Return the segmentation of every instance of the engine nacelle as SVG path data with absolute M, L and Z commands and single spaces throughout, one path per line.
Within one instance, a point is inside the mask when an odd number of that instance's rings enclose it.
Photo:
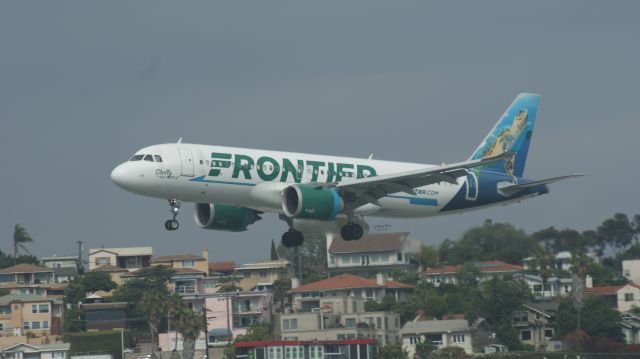
M 295 184 L 284 189 L 283 196 L 282 208 L 284 212 L 288 217 L 304 219 L 321 220 L 327 221 L 335 219 L 337 214 L 341 212 L 344 206 L 344 202 L 335 189 L 331 188 L 318 188 L 314 186 L 301 184 Z
M 195 206 L 194 218 L 197 225 L 204 229 L 220 230 L 237 232 L 246 230 L 248 226 L 261 218 L 256 211 L 248 208 L 229 205 L 201 203 L 197 203 Z

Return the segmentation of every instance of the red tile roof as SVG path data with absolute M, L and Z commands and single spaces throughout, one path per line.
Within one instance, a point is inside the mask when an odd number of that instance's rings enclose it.
M 472 263 L 483 273 L 491 273 L 514 272 L 519 272 L 523 270 L 523 266 L 511 264 L 497 260 L 493 260 L 489 261 L 485 261 Z M 448 274 L 457 273 L 463 265 L 443 265 L 445 266 L 428 268 L 427 269 L 424 274 L 431 275 L 444 274 Z
M 618 292 L 617 291 L 627 286 L 631 286 L 640 289 L 640 286 L 637 285 L 633 283 L 629 283 L 627 284 L 611 286 L 602 286 L 598 287 L 586 288 L 585 291 L 586 294 L 599 295 L 614 295 Z
M 164 256 L 154 257 L 149 261 L 152 262 L 161 262 L 168 261 L 189 260 L 205 260 L 205 258 L 203 257 L 191 254 L 180 254 L 178 255 L 168 255 Z
M 383 286 L 378 285 L 376 279 L 370 279 L 348 274 L 342 274 L 337 276 L 303 285 L 299 287 L 290 290 L 289 292 L 300 292 L 326 290 L 346 289 L 357 288 L 384 288 L 415 289 L 413 286 L 398 282 L 386 280 Z
M 221 273 L 228 272 L 233 272 L 235 269 L 235 263 L 232 261 L 225 261 L 221 262 L 210 262 L 209 265 L 209 271 L 212 272 L 217 272 Z

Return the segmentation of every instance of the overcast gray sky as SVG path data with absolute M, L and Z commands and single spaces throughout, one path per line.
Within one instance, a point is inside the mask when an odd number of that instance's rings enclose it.
M 467 228 L 488 219 L 510 222 L 529 231 L 551 226 L 590 229 L 615 212 L 639 213 L 638 146 L 640 91 L 640 1 L 507 1 L 428 1 L 217 2 L 111 1 L 96 2 L 0 1 L 0 192 L 4 201 L 0 211 L 1 249 L 10 253 L 14 223 L 22 223 L 36 240 L 29 248 L 38 256 L 75 254 L 75 241 L 84 240 L 87 249 L 102 246 L 153 246 L 156 254 L 199 252 L 208 246 L 212 260 L 232 259 L 240 263 L 268 257 L 271 237 L 278 239 L 287 226 L 270 215 L 241 234 L 201 230 L 193 224 L 191 204 L 183 206 L 180 231 L 168 232 L 162 227 L 169 211 L 165 201 L 132 195 L 111 184 L 109 172 L 141 147 L 183 139 L 187 142 L 352 156 L 431 163 L 466 160 L 518 92 L 539 92 L 543 97 L 525 174 L 535 179 L 583 171 L 589 176 L 553 185 L 549 195 L 518 204 L 447 217 L 411 220 L 376 220 L 431 243 L 457 238 Z

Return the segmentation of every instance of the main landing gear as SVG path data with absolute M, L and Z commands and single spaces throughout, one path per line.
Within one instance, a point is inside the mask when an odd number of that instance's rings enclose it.
M 304 238 L 303 233 L 293 228 L 293 219 L 281 214 L 279 217 L 280 219 L 285 221 L 289 226 L 289 230 L 282 235 L 281 242 L 283 246 L 288 248 L 295 247 L 302 245 Z
M 358 240 L 361 239 L 364 233 L 363 227 L 359 223 L 350 222 L 342 226 L 340 233 L 343 239 L 346 241 Z
M 178 229 L 179 227 L 179 223 L 176 219 L 177 215 L 178 215 L 180 206 L 180 202 L 176 199 L 172 198 L 168 200 L 170 208 L 170 212 L 173 218 L 166 221 L 165 222 L 165 229 L 169 231 L 173 231 Z

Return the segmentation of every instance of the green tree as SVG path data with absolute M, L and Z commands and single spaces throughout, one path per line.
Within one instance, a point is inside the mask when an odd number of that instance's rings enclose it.
M 271 243 L 271 247 L 270 260 L 277 260 L 279 259 L 277 251 L 274 240 L 272 239 Z
M 278 339 L 278 336 L 274 334 L 274 324 L 271 322 L 262 322 L 252 326 L 248 329 L 246 334 L 237 337 L 235 342 L 245 342 L 258 341 L 273 340 Z
M 177 329 L 183 339 L 183 359 L 193 359 L 195 352 L 195 343 L 198 337 L 204 328 L 205 319 L 203 315 L 190 309 L 187 309 L 181 313 L 181 316 L 177 326 Z M 206 332 L 205 335 L 209 335 Z
M 465 353 L 464 348 L 457 347 L 447 347 L 433 352 L 431 358 L 434 359 L 466 359 L 471 357 Z
M 302 245 L 298 247 L 289 248 L 279 245 L 277 250 L 279 258 L 288 260 L 294 267 L 296 273 L 298 273 L 298 268 L 302 266 L 302 274 L 301 283 L 308 283 L 327 278 L 327 263 L 326 238 L 325 234 L 320 232 L 316 233 L 309 233 L 305 232 L 305 239 Z
M 242 288 L 238 285 L 238 281 L 240 281 L 234 276 L 227 276 L 220 278 L 220 286 L 217 292 L 224 293 L 242 291 Z
M 594 231 L 587 231 L 581 232 L 568 228 L 560 230 L 556 229 L 554 226 L 534 232 L 531 236 L 539 243 L 544 250 L 556 253 L 562 251 L 586 250 L 597 245 L 597 237 Z
M 414 358 L 412 359 L 431 359 L 432 357 L 432 353 L 437 349 L 435 345 L 431 343 L 427 342 L 418 342 L 415 347 L 415 351 Z
M 379 349 L 378 359 L 408 359 L 408 353 L 403 349 L 401 345 L 387 343 Z
M 460 264 L 471 261 L 484 261 L 496 259 L 509 263 L 520 263 L 522 259 L 529 256 L 537 248 L 537 243 L 523 231 L 514 227 L 510 224 L 506 223 L 494 223 L 490 220 L 486 220 L 481 227 L 474 227 L 466 231 L 463 235 L 461 239 L 451 244 L 446 244 L 451 248 L 445 248 L 445 242 L 441 246 L 441 251 L 440 255 L 442 260 L 451 264 Z
M 85 292 L 110 291 L 117 288 L 117 284 L 113 282 L 109 274 L 105 272 L 88 272 L 81 278 L 81 282 L 84 287 Z
M 622 252 L 631 245 L 633 241 L 637 241 L 639 233 L 638 230 L 638 216 L 637 214 L 632 223 L 629 219 L 626 214 L 620 213 L 616 213 L 613 217 L 605 220 L 596 230 L 598 237 L 601 242 L 617 249 L 620 254 Z
M 156 290 L 152 290 L 143 293 L 140 301 L 137 306 L 140 311 L 145 314 L 147 319 L 151 338 L 151 344 L 152 346 L 151 357 L 153 359 L 157 358 L 155 353 L 157 346 L 157 336 L 159 332 L 161 322 L 167 312 L 167 303 L 163 292 Z M 186 338 L 182 338 L 186 341 Z
M 470 288 L 476 288 L 478 284 L 478 281 L 481 275 L 481 273 L 477 266 L 471 262 L 467 262 L 458 270 L 457 277 L 458 286 L 463 289 Z
M 180 321 L 182 320 L 186 310 L 187 309 L 184 302 L 182 298 L 178 293 L 173 293 L 167 300 L 167 313 L 170 320 L 173 324 L 175 329 L 175 340 L 174 353 L 177 353 L 178 333 L 178 329 Z
M 438 250 L 434 247 L 422 243 L 420 254 L 419 261 L 422 267 L 425 268 L 431 267 L 436 265 L 438 261 Z
M 606 337 L 618 340 L 622 340 L 622 333 L 619 325 L 620 319 L 620 313 L 615 310 L 606 300 L 598 296 L 588 296 L 585 300 L 582 313 L 581 328 L 585 332 L 592 337 Z M 563 299 L 560 303 L 557 315 L 557 322 L 558 336 L 563 337 L 578 330 L 577 323 L 578 312 L 570 299 Z
M 13 240 L 14 258 L 14 265 L 18 263 L 17 261 L 19 254 L 19 249 L 23 249 L 25 251 L 30 254 L 25 245 L 27 243 L 33 242 L 33 238 L 29 234 L 24 227 L 17 223 L 14 228 Z

